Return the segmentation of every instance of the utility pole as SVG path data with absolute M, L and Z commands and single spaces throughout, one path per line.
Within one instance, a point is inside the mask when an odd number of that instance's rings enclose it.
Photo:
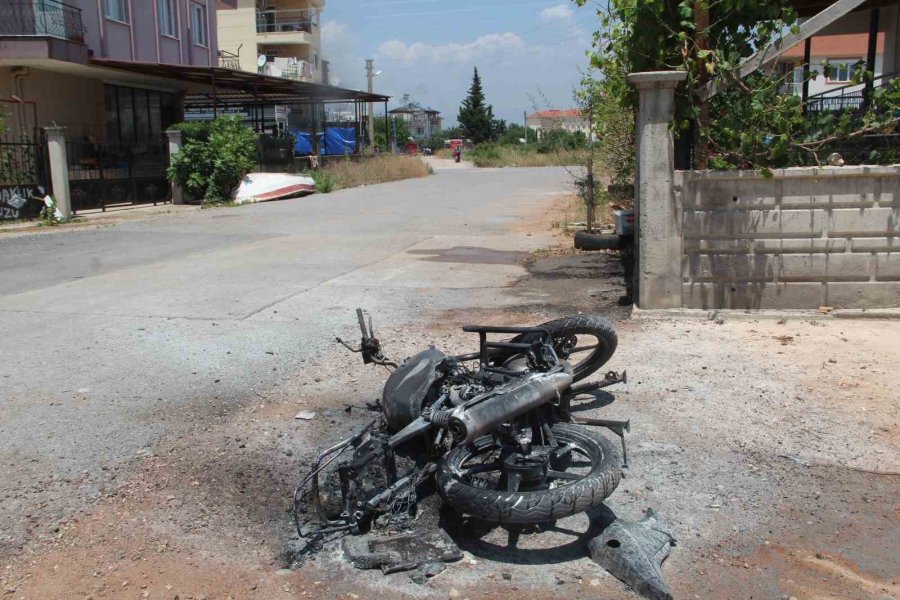
M 527 115 L 527 111 L 523 111 L 523 122 L 525 133 L 525 144 L 527 147 L 528 141 L 528 134 Z
M 370 149 L 374 149 L 374 114 L 373 104 L 370 100 L 368 103 L 367 116 L 368 141 Z M 368 83 L 368 93 L 373 94 L 375 72 L 373 59 L 366 59 L 366 67 Z
M 392 140 L 388 143 L 391 147 L 391 151 L 392 153 L 396 152 L 397 148 L 397 127 L 395 118 L 391 118 L 392 126 Z M 386 116 L 387 119 L 387 113 Z

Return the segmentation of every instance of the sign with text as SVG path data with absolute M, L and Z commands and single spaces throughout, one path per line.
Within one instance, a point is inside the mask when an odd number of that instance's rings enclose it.
M 0 220 L 31 218 L 35 217 L 39 215 L 42 207 L 42 202 L 33 197 L 36 192 L 32 186 L 27 186 L 0 186 Z

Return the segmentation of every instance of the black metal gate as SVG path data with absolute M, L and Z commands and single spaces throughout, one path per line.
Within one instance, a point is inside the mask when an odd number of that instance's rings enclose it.
M 73 212 L 90 209 L 100 209 L 104 211 L 111 207 L 127 205 L 167 203 L 171 201 L 171 186 L 166 174 L 168 163 L 168 151 L 167 142 L 160 140 L 149 142 L 99 142 L 86 135 L 82 140 L 67 140 L 67 152 L 69 167 L 69 181 Z
M 43 133 L 37 126 L 36 103 L 29 101 L 0 99 L 0 220 L 35 218 L 44 206 L 40 198 L 50 191 L 49 188 L 46 149 Z

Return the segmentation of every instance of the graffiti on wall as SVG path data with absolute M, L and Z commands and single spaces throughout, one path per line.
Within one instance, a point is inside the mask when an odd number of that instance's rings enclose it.
M 0 220 L 32 218 L 40 214 L 42 203 L 34 197 L 42 195 L 31 186 L 19 186 L 0 186 Z

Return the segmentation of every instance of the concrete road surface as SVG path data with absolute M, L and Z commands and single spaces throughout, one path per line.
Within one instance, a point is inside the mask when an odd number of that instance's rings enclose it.
M 364 306 L 376 315 L 376 323 L 395 326 L 426 318 L 429 311 L 484 305 L 499 301 L 499 289 L 523 274 L 518 253 L 550 244 L 547 234 L 508 236 L 508 227 L 570 188 L 564 169 L 442 170 L 432 177 L 285 201 L 74 231 L 59 231 L 0 239 L 0 482 L 0 557 L 16 552 L 31 535 L 88 505 L 126 476 L 132 460 L 149 454 L 159 441 L 190 423 L 225 410 L 300 373 L 307 358 L 331 345 L 335 333 L 353 336 L 354 308 Z

